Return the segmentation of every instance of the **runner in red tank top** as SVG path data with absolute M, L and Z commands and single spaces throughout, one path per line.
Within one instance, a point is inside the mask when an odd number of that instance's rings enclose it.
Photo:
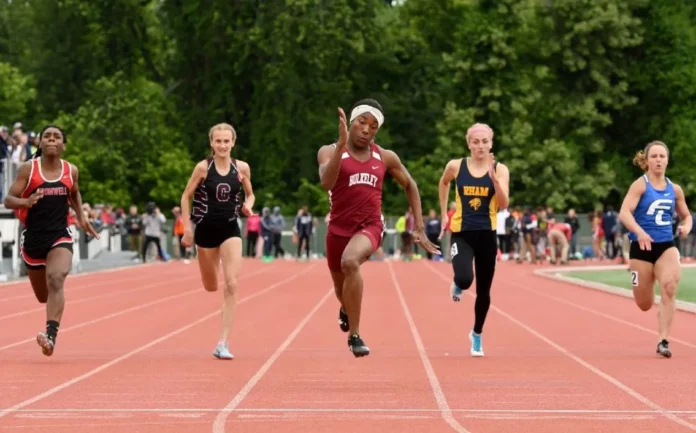
M 65 303 L 63 290 L 64 282 L 72 267 L 73 236 L 70 227 L 70 204 L 75 209 L 77 224 L 90 235 L 99 238 L 98 234 L 84 217 L 80 192 L 78 186 L 78 168 L 60 158 L 67 141 L 64 133 L 60 128 L 53 126 L 46 126 L 39 135 L 39 149 L 32 159 L 22 164 L 4 202 L 6 208 L 13 209 L 25 228 L 22 233 L 20 249 L 32 287 L 39 302 L 46 304 L 46 333 L 42 332 L 37 335 L 37 341 L 46 357 L 52 355 Z
M 381 211 L 383 179 L 386 173 L 392 175 L 405 190 L 416 219 L 415 239 L 429 252 L 439 254 L 438 248 L 427 239 L 417 185 L 394 152 L 380 148 L 373 140 L 384 121 L 382 106 L 374 100 L 363 100 L 355 104 L 351 112 L 349 132 L 345 113 L 339 108 L 339 138 L 336 144 L 324 146 L 318 152 L 319 169 L 322 187 L 329 191 L 331 206 L 326 243 L 327 258 L 337 297 L 341 305 L 339 312 L 339 322 L 342 330 L 349 333 L 348 346 L 355 357 L 368 356 L 369 350 L 359 335 L 359 329 L 363 284 L 359 268 L 380 246 L 385 229 L 384 221 Z

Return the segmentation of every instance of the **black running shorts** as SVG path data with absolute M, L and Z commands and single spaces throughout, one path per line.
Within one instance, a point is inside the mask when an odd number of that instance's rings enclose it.
M 194 233 L 194 241 L 197 246 L 203 248 L 218 248 L 222 243 L 231 238 L 236 237 L 241 238 L 241 231 L 237 220 L 235 219 L 230 221 L 208 221 L 204 220 L 196 225 Z
M 638 241 L 631 241 L 629 252 L 629 259 L 640 260 L 654 264 L 668 248 L 675 247 L 674 241 L 651 243 L 651 250 L 641 250 Z
M 40 269 L 46 267 L 46 258 L 51 250 L 59 247 L 69 249 L 72 253 L 74 240 L 72 232 L 68 227 L 59 231 L 47 232 L 33 232 L 29 230 L 23 230 L 20 240 L 20 252 L 27 269 Z

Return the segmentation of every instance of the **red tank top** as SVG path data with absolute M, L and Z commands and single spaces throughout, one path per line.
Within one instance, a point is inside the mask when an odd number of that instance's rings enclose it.
M 341 236 L 350 237 L 365 227 L 377 224 L 382 224 L 382 189 L 386 168 L 381 155 L 379 146 L 371 142 L 371 157 L 363 163 L 356 159 L 346 150 L 343 151 L 337 180 L 333 188 L 329 191 L 330 213 L 328 228 L 329 233 Z
M 41 158 L 32 159 L 32 167 L 28 183 L 21 195 L 22 198 L 28 198 L 39 188 L 43 189 L 44 195 L 32 208 L 23 208 L 15 209 L 14 213 L 28 230 L 35 232 L 57 232 L 65 229 L 70 223 L 70 194 L 73 184 L 70 164 L 66 161 L 61 160 L 62 169 L 60 175 L 54 179 L 47 179 L 41 169 Z

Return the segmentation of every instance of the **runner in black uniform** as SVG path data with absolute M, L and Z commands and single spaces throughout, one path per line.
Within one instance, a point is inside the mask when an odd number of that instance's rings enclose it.
M 73 235 L 69 227 L 69 209 L 71 203 L 76 211 L 78 225 L 82 227 L 92 236 L 99 237 L 94 229 L 84 218 L 80 193 L 78 186 L 78 168 L 60 158 L 67 141 L 64 133 L 60 128 L 53 126 L 46 126 L 39 136 L 40 146 L 33 159 L 22 164 L 4 202 L 6 208 L 13 209 L 25 227 L 20 242 L 20 251 L 27 268 L 30 281 L 36 296 L 40 303 L 46 303 L 47 331 L 37 334 L 37 341 L 46 357 L 52 355 L 60 322 L 62 318 L 65 302 L 63 290 L 64 282 L 72 266 Z
M 494 155 L 490 152 L 493 142 L 493 131 L 488 125 L 476 124 L 468 129 L 467 138 L 468 146 L 471 152 L 471 157 L 452 160 L 447 164 L 441 179 L 439 189 L 439 198 L 441 206 L 443 234 L 448 222 L 452 234 L 451 253 L 454 276 L 450 292 L 454 301 L 459 301 L 463 290 L 468 290 L 474 279 L 474 266 L 476 273 L 476 293 L 474 326 L 469 335 L 472 356 L 484 356 L 481 339 L 482 330 L 491 303 L 490 292 L 495 270 L 497 255 L 497 214 L 499 209 L 506 209 L 509 201 L 509 170 L 504 164 L 495 162 Z M 456 187 L 456 209 L 450 220 L 447 215 L 449 185 L 454 179 Z
M 252 209 L 255 199 L 250 179 L 250 169 L 248 164 L 242 161 L 232 159 L 230 154 L 236 140 L 236 132 L 232 126 L 227 124 L 220 124 L 211 128 L 209 135 L 210 143 L 213 151 L 211 156 L 197 164 L 182 196 L 181 207 L 185 231 L 181 243 L 186 247 L 191 246 L 194 241 L 197 247 L 199 268 L 205 289 L 211 292 L 216 291 L 218 286 L 218 269 L 221 259 L 224 278 L 224 302 L 222 308 L 221 335 L 213 355 L 220 359 L 232 359 L 233 355 L 229 351 L 227 342 L 236 307 L 237 279 L 242 264 L 242 242 L 238 218 L 240 209 L 247 216 L 253 215 Z M 243 187 L 245 194 L 245 201 L 241 204 L 241 193 Z M 193 199 L 193 208 L 189 212 L 191 199 Z

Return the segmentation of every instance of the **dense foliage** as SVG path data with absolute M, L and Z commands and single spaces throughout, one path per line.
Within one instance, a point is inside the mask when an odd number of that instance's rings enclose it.
M 383 0 L 280 0 L 276 1 L 122 0 L 116 2 L 85 0 L 0 0 L 0 124 L 19 120 L 37 130 L 48 120 L 65 126 L 70 139 L 67 157 L 80 165 L 85 201 L 109 201 L 122 206 L 154 199 L 165 209 L 177 202 L 195 162 L 208 154 L 207 131 L 214 123 L 231 122 L 239 132 L 235 156 L 250 163 L 259 206 L 285 205 L 289 212 L 306 203 L 316 215 L 328 211 L 327 194 L 318 185 L 316 150 L 336 138 L 337 105 L 347 110 L 354 101 L 372 96 L 385 106 L 386 120 L 377 142 L 396 151 L 417 180 L 425 208 L 437 206 L 437 183 L 446 161 L 466 155 L 465 130 L 474 121 L 486 122 L 495 129 L 495 156 L 511 168 L 513 205 L 552 205 L 558 209 L 573 206 L 584 212 L 610 201 L 615 205 L 638 172 L 630 163 L 633 154 L 652 139 L 665 140 L 672 150 L 671 178 L 682 184 L 690 199 L 696 192 L 692 169 L 696 155 L 696 3 L 661 0 L 406 0 L 395 6 Z M 385 214 L 402 213 L 407 201 L 395 182 L 386 183 Z

